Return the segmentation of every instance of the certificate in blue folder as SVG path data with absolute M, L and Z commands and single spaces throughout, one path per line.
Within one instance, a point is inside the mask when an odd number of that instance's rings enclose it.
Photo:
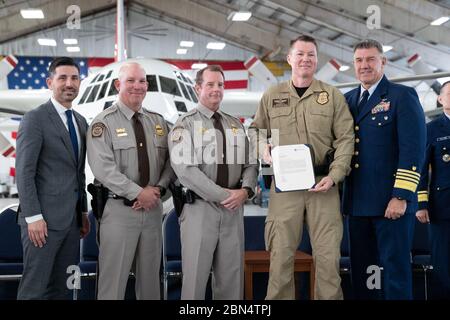
M 271 153 L 273 165 L 275 189 L 276 192 L 282 192 L 306 190 L 312 188 L 315 184 L 315 179 L 313 163 L 310 146 L 303 144 L 298 144 L 296 145 L 287 145 L 274 147 Z

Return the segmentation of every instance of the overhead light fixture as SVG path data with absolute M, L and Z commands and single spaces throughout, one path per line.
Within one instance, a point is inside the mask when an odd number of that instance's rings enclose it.
M 194 43 L 193 41 L 180 41 L 180 44 L 178 44 L 182 47 L 193 47 Z
M 385 45 L 382 46 L 383 50 L 384 53 L 389 51 L 393 49 L 393 46 Z
M 450 17 L 442 16 L 444 17 L 441 17 L 431 22 L 430 25 L 437 26 L 441 25 L 445 23 L 450 20 Z
M 227 19 L 229 20 L 236 21 L 248 21 L 252 15 L 252 13 L 250 12 L 246 12 L 241 11 L 237 12 L 231 12 Z
M 66 47 L 67 52 L 80 52 L 80 47 L 78 46 L 73 46 L 69 47 Z
M 20 12 L 23 18 L 26 19 L 44 19 L 44 14 L 42 10 L 40 9 L 21 9 Z
M 226 45 L 225 43 L 221 42 L 209 42 L 206 47 L 207 49 L 214 50 L 223 50 Z
M 206 63 L 194 63 L 191 65 L 191 69 L 202 69 L 208 66 L 207 65 Z
M 187 53 L 187 49 L 182 48 L 178 48 L 180 49 L 177 49 L 176 53 L 179 55 L 183 55 Z
M 339 71 L 345 72 L 346 71 L 350 69 L 351 68 L 347 65 L 342 65 L 341 67 L 340 65 Z
M 56 46 L 57 44 L 56 45 L 56 40 L 52 39 L 45 38 L 41 38 L 37 40 L 39 44 L 39 45 L 44 46 Z
M 70 39 L 63 39 L 64 44 L 67 45 L 76 45 L 78 44 L 78 40 L 73 38 L 74 39 L 68 38 Z

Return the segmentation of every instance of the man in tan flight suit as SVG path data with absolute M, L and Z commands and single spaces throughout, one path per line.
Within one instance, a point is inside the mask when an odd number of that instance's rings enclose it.
M 268 289 L 266 299 L 295 299 L 295 290 L 293 273 L 295 252 L 302 237 L 303 223 L 306 222 L 310 235 L 316 274 L 314 299 L 343 299 L 339 271 L 340 247 L 343 230 L 338 189 L 337 185 L 349 173 L 354 141 L 353 120 L 344 97 L 337 89 L 313 78 L 317 65 L 317 45 L 313 38 L 303 35 L 292 41 L 287 60 L 292 69 L 292 79 L 269 88 L 264 94 L 250 129 L 251 142 L 258 143 L 260 153 L 266 163 L 272 163 L 268 145 L 268 137 L 273 145 L 308 144 L 313 148 L 316 184 L 311 190 L 275 193 L 273 183 L 270 192 L 269 211 L 266 219 L 265 234 L 266 246 L 270 253 L 270 268 Z
M 197 107 L 179 119 L 169 135 L 169 143 L 172 166 L 182 185 L 195 193 L 195 203 L 185 205 L 180 217 L 181 233 L 183 278 L 181 299 L 204 299 L 208 279 L 212 267 L 213 273 L 213 298 L 218 300 L 243 299 L 244 232 L 243 223 L 243 205 L 247 198 L 252 197 L 257 177 L 257 169 L 256 158 L 249 159 L 249 149 L 248 140 L 243 127 L 239 120 L 219 110 L 224 91 L 224 76 L 221 67 L 212 65 L 200 70 L 197 74 L 195 87 L 199 97 L 199 103 Z
M 134 269 L 136 277 L 136 299 L 160 299 L 160 276 L 159 278 L 162 240 L 162 204 L 160 199 L 174 175 L 170 165 L 167 141 L 168 128 L 162 116 L 144 109 L 142 105 L 148 87 L 145 70 L 137 63 L 126 63 L 120 68 L 118 80 L 114 83 L 119 93 L 118 101 L 109 108 L 100 113 L 92 122 L 87 135 L 87 151 L 89 164 L 96 179 L 110 190 L 110 197 L 107 202 L 99 226 L 99 254 L 98 299 L 123 299 L 130 270 Z

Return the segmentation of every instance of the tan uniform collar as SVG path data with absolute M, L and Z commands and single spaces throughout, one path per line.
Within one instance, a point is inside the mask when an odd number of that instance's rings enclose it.
M 197 108 L 197 110 L 207 117 L 207 118 L 211 119 L 215 112 L 214 112 L 200 103 L 198 103 Z M 222 116 L 223 116 L 220 110 L 220 106 L 219 109 L 216 111 Z
M 308 88 L 305 92 L 302 97 L 299 97 L 295 88 L 293 84 L 292 80 L 289 80 L 288 85 L 289 91 L 291 96 L 300 100 L 302 100 L 315 93 L 316 92 L 320 92 L 324 91 L 321 81 L 317 80 L 318 79 L 313 79 L 313 80 Z
M 123 113 L 128 120 L 132 120 L 131 119 L 135 113 L 132 109 L 128 107 L 119 99 L 118 98 L 117 103 L 118 109 Z M 142 107 L 138 110 L 138 113 L 144 114 L 143 113 Z

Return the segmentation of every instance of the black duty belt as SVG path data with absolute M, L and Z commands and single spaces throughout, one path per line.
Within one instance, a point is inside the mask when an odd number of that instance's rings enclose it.
M 132 207 L 134 203 L 137 199 L 130 200 L 124 197 L 116 195 L 116 194 L 110 192 L 108 196 L 110 198 L 118 200 L 123 200 L 123 203 L 125 206 Z

